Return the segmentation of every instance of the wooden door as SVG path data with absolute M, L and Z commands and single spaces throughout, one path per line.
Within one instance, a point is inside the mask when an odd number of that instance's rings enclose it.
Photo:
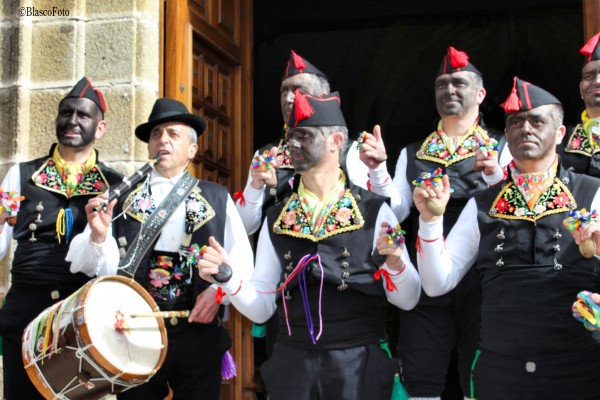
M 219 183 L 227 187 L 231 193 L 243 189 L 253 151 L 252 138 L 252 0 L 165 0 L 162 16 L 161 64 L 163 96 L 177 99 L 185 103 L 191 111 L 207 119 L 207 129 L 198 141 L 199 149 L 192 163 L 188 168 L 193 175 L 199 178 Z M 223 383 L 222 399 L 233 400 L 254 399 L 254 373 L 253 340 L 251 336 L 251 322 L 230 306 L 230 318 L 227 324 L 233 340 L 232 350 L 238 369 L 237 378 Z

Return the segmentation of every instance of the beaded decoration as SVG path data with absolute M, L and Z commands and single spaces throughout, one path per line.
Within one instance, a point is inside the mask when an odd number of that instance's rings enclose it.
M 367 133 L 368 132 L 364 131 L 363 132 L 362 131 L 357 139 L 357 149 L 358 149 L 362 148 L 367 138 Z
M 405 241 L 405 236 L 404 238 L 405 231 L 401 229 L 401 224 L 396 224 L 398 225 L 392 226 L 391 225 L 387 227 L 386 232 L 388 236 L 388 243 L 390 244 L 394 243 L 398 246 L 402 245 Z
M 275 158 L 270 154 L 268 150 L 265 150 L 262 155 L 258 153 L 253 159 L 251 165 L 253 169 L 259 169 L 265 171 L 272 169 L 276 163 Z
M 8 191 L 4 191 L 0 188 L 0 213 L 6 211 L 9 217 L 16 215 L 19 211 L 19 206 L 18 202 L 22 201 L 26 198 L 23 196 L 19 196 L 16 192 Z
M 572 306 L 573 317 L 578 321 L 583 323 L 585 328 L 590 331 L 595 331 L 600 330 L 600 307 L 590 298 L 591 292 L 584 290 L 577 294 L 577 299 Z
M 489 137 L 479 142 L 479 148 L 483 155 L 486 157 L 494 156 L 497 153 L 499 144 L 497 140 Z
M 413 186 L 418 187 L 422 184 L 429 186 L 437 186 L 441 185 L 443 176 L 444 176 L 442 168 L 438 168 L 436 169 L 432 169 L 427 172 L 422 172 L 419 177 L 412 182 Z
M 585 208 L 576 211 L 574 210 L 569 210 L 569 216 L 564 222 L 565 227 L 571 232 L 574 230 L 580 230 L 586 227 L 588 223 L 592 222 L 596 222 L 600 220 L 598 213 L 594 210 L 588 213 Z

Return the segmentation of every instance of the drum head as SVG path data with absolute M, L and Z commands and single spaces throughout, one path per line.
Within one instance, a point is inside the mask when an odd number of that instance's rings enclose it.
M 154 311 L 149 303 L 132 286 L 121 280 L 104 279 L 93 284 L 86 296 L 84 319 L 91 342 L 99 353 L 110 363 L 115 367 L 126 374 L 145 375 L 154 373 L 158 366 L 163 348 L 161 330 L 156 318 L 131 318 L 130 314 L 145 313 L 150 313 Z M 114 327 L 119 313 L 125 317 L 124 329 L 119 330 Z M 77 325 L 82 321 L 76 321 Z

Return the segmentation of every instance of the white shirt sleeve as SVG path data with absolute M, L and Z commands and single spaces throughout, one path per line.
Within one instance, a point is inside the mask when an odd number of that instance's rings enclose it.
M 404 270 L 399 275 L 397 271 L 388 268 L 385 262 L 380 268 L 386 269 L 397 289 L 393 291 L 386 291 L 386 296 L 389 302 L 404 310 L 409 310 L 415 307 L 419 300 L 421 289 L 421 285 L 418 273 L 415 268 L 410 259 L 405 245 L 403 251 L 402 259 L 405 265 Z M 379 235 L 381 224 L 384 221 L 393 226 L 397 224 L 397 220 L 393 212 L 389 206 L 384 203 L 380 209 L 377 219 L 372 246 L 372 250 L 376 248 L 376 243 Z M 385 290 L 385 282 L 382 283 Z
M 242 201 L 238 200 L 235 205 L 235 207 L 240 217 L 247 235 L 252 235 L 259 229 L 262 217 L 262 208 L 264 200 L 264 193 L 265 187 L 258 189 L 253 188 L 250 183 L 252 179 L 250 169 L 249 171 L 247 181 L 243 193 L 244 199 L 244 203 L 242 206 Z
M 242 281 L 234 272 L 234 277 L 222 287 L 227 294 L 237 293 L 232 296 L 228 296 L 235 307 L 244 315 L 255 322 L 262 323 L 268 320 L 276 311 L 276 296 L 274 292 L 277 288 L 280 280 L 281 265 L 275 249 L 270 239 L 268 223 L 264 223 L 259 238 L 254 273 L 249 281 Z M 396 291 L 390 292 L 386 291 L 386 296 L 391 303 L 405 310 L 411 309 L 417 304 L 420 293 L 420 281 L 416 270 L 410 260 L 406 249 L 404 249 L 403 258 L 406 266 L 403 272 L 397 275 L 397 271 L 390 270 L 385 264 L 381 267 L 386 269 L 390 273 L 392 280 L 397 287 Z M 385 220 L 392 224 L 396 224 L 395 216 L 387 204 L 384 204 L 380 210 L 377 220 L 378 227 Z M 373 240 L 374 247 L 380 230 L 376 228 Z M 385 285 L 385 281 L 380 284 Z
M 236 268 L 235 272 L 236 276 L 243 280 L 249 280 L 252 274 L 254 267 L 253 261 L 254 259 L 252 249 L 243 225 L 242 221 L 230 196 L 228 196 L 226 210 L 227 218 L 226 218 L 223 247 L 228 253 L 232 268 Z
M 9 169 L 1 184 L 0 188 L 4 191 L 12 191 L 20 195 L 21 193 L 21 180 L 19 163 Z M 9 250 L 13 233 L 13 227 L 6 223 L 0 226 L 0 259 L 4 258 Z M 27 199 L 25 200 L 34 201 L 31 199 Z
M 408 216 L 413 203 L 411 186 L 406 177 L 407 161 L 407 154 L 405 147 L 401 152 L 396 165 L 395 177 L 391 181 L 385 161 L 376 169 L 369 171 L 371 182 L 371 190 L 376 193 L 390 198 L 390 205 L 398 220 L 402 223 Z
M 65 259 L 71 263 L 70 269 L 71 273 L 76 273 L 81 272 L 90 277 L 109 275 L 113 275 L 117 273 L 118 264 L 120 259 L 118 246 L 112 234 L 112 227 L 109 227 L 106 240 L 102 244 L 97 244 L 92 241 L 90 236 L 92 232 L 88 224 L 82 233 L 75 236 L 72 240 L 69 246 L 69 250 Z
M 424 291 L 430 296 L 440 296 L 455 288 L 471 267 L 475 263 L 479 249 L 480 233 L 477 221 L 477 207 L 475 201 L 472 197 L 466 205 L 445 241 L 443 237 L 443 217 L 432 223 L 426 223 L 419 218 L 419 232 L 420 250 L 417 256 L 420 277 Z
M 355 185 L 367 190 L 367 182 L 369 179 L 369 170 L 367 166 L 360 160 L 360 155 L 357 141 L 353 141 L 349 143 L 349 148 L 346 156 L 345 167 L 348 174 L 348 179 Z

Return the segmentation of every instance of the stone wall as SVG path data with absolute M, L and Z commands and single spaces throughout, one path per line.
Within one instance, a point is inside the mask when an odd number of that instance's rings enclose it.
M 59 2 L 52 0 L 0 0 L 0 130 L 0 179 L 14 163 L 44 156 L 55 139 L 54 123 L 58 102 L 82 76 L 87 76 L 97 88 L 103 92 L 108 108 L 106 115 L 108 132 L 96 145 L 100 152 L 100 158 L 116 169 L 126 174 L 133 173 L 147 158 L 146 145 L 137 140 L 133 133 L 135 126 L 146 120 L 158 92 L 159 76 L 159 8 L 162 2 L 157 0 L 63 0 Z M 10 267 L 11 257 L 9 253 L 0 263 L 0 298 L 5 294 L 10 284 Z

